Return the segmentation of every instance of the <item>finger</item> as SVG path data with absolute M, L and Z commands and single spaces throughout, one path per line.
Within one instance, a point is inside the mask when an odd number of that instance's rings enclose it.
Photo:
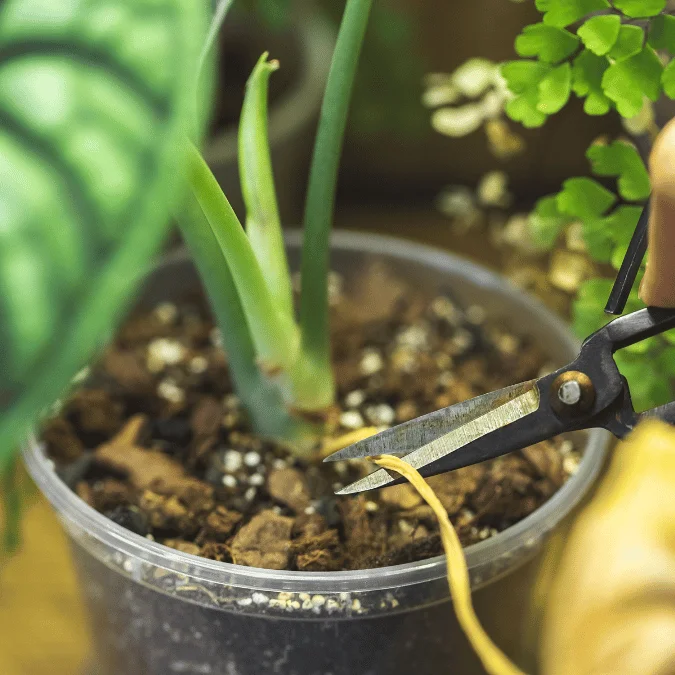
M 643 422 L 616 450 L 610 468 L 592 501 L 579 516 L 568 536 L 563 554 L 548 594 L 542 646 L 543 672 L 547 675 L 577 675 L 581 673 L 611 673 L 615 675 L 650 674 L 673 672 L 667 667 L 675 662 L 675 506 L 675 429 L 655 420 Z
M 650 174 L 652 189 L 648 239 L 647 268 L 640 290 L 640 297 L 648 306 L 665 307 L 675 307 L 675 118 L 667 124 L 657 137 L 650 158 Z

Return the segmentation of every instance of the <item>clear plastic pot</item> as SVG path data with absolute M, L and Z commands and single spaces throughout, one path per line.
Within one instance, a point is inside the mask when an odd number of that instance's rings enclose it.
M 39 444 L 33 443 L 25 450 L 25 460 L 32 475 L 58 513 L 70 537 L 83 591 L 91 611 L 96 649 L 93 672 L 99 675 L 170 675 L 174 673 L 240 675 L 280 674 L 287 675 L 427 675 L 439 673 L 478 673 L 483 672 L 456 623 L 448 595 L 443 558 L 379 569 L 333 573 L 278 572 L 215 562 L 173 550 L 129 532 L 90 508 L 59 480 Z M 386 237 L 338 232 L 333 237 L 333 267 L 347 278 L 362 266 L 379 259 L 408 277 L 416 286 L 432 292 L 449 291 L 462 303 L 479 303 L 491 314 L 522 333 L 536 336 L 553 361 L 561 364 L 571 359 L 579 346 L 564 324 L 543 307 L 486 270 L 441 251 Z M 489 633 L 514 658 L 519 658 L 524 615 L 534 578 L 532 562 L 550 532 L 584 496 L 601 468 L 607 445 L 606 432 L 591 431 L 578 472 L 543 506 L 513 527 L 466 550 L 477 610 Z M 176 299 L 199 284 L 194 268 L 184 256 L 167 260 L 150 275 L 140 303 L 154 303 L 161 299 Z M 289 236 L 291 263 L 297 265 L 299 237 Z

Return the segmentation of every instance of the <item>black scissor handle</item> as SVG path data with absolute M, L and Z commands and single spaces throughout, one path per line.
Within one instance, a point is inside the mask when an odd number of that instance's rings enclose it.
M 675 327 L 675 309 L 668 309 L 652 307 L 648 307 L 618 318 L 609 323 L 588 338 L 587 343 L 597 335 L 602 335 L 610 342 L 613 352 L 640 342 L 648 338 L 662 333 Z
M 650 206 L 648 201 L 641 214 L 609 296 L 604 312 L 613 315 L 620 315 L 624 309 L 647 249 L 648 222 Z
M 657 418 L 671 425 L 675 425 L 675 401 L 674 401 L 638 414 L 638 420 L 649 418 Z

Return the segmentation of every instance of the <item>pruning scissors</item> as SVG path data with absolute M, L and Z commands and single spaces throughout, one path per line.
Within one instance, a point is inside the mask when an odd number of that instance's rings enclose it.
M 548 375 L 474 398 L 425 415 L 391 428 L 330 455 L 325 461 L 365 458 L 385 454 L 396 454 L 426 477 L 446 472 L 497 457 L 551 438 L 561 433 L 592 428 L 604 428 L 623 439 L 643 417 L 655 417 L 675 425 L 675 401 L 641 413 L 634 411 L 628 383 L 617 368 L 612 354 L 617 351 L 675 327 L 675 310 L 649 307 L 615 319 L 585 339 L 576 360 Z M 605 309 L 608 314 L 621 314 L 647 249 L 648 205 L 642 213 Z M 400 483 L 403 479 L 391 475 L 386 469 L 380 469 L 342 489 L 336 494 L 352 494 Z

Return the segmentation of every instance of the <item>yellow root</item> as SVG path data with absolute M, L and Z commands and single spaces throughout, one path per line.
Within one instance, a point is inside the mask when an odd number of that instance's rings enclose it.
M 365 427 L 348 433 L 336 438 L 326 439 L 322 445 L 319 453 L 320 457 L 326 457 L 331 454 L 348 446 L 375 435 L 379 430 L 375 427 Z
M 439 522 L 441 537 L 446 556 L 448 582 L 455 611 L 458 621 L 489 675 L 524 675 L 491 640 L 478 620 L 472 604 L 469 574 L 461 544 L 445 509 L 433 491 L 416 469 L 397 457 L 389 455 L 383 455 L 372 459 L 375 463 L 384 468 L 398 473 L 408 480 L 432 509 Z

